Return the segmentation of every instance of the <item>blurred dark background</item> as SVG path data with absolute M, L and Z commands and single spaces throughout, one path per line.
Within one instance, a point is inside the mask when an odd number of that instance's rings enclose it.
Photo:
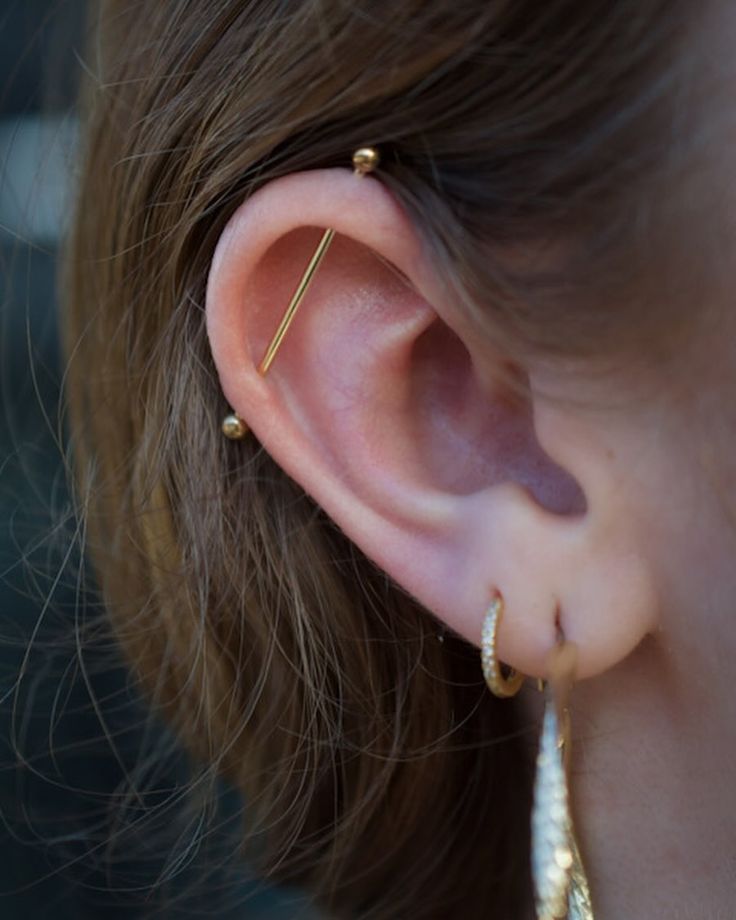
M 76 85 L 85 66 L 85 5 L 83 0 L 0 0 L 0 539 L 0 916 L 3 920 L 167 917 L 282 918 L 315 917 L 296 892 L 273 890 L 249 875 L 236 853 L 242 804 L 232 791 L 191 765 L 169 732 L 149 714 L 118 654 L 84 564 L 82 533 L 71 508 L 65 473 L 63 430 L 59 409 L 63 367 L 59 357 L 56 288 L 57 252 L 74 186 L 76 122 L 74 104 Z

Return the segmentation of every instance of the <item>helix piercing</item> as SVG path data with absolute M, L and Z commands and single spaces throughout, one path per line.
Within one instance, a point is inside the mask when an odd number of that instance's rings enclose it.
M 326 228 L 301 278 L 258 367 L 258 372 L 262 377 L 268 372 L 301 304 L 317 270 L 325 257 L 335 233 L 334 228 Z M 380 163 L 380 156 L 378 150 L 372 147 L 361 147 L 354 152 L 352 159 L 354 175 L 362 177 L 374 171 Z M 222 422 L 222 432 L 227 438 L 235 440 L 244 438 L 249 430 L 247 424 L 234 412 L 230 412 Z

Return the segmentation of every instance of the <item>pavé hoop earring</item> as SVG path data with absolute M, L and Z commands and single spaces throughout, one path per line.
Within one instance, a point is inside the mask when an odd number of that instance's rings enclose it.
M 496 648 L 497 634 L 504 610 L 503 598 L 497 593 L 486 612 L 483 623 L 481 638 L 481 658 L 483 673 L 488 687 L 495 696 L 502 698 L 510 698 L 517 694 L 525 679 L 525 675 L 512 670 L 504 677 L 497 657 Z
M 532 817 L 532 874 L 534 880 L 537 920 L 594 920 L 589 887 L 575 837 L 571 813 L 568 774 L 571 741 L 570 736 L 569 694 L 575 675 L 577 647 L 561 638 L 549 657 L 546 687 L 547 697 L 537 760 Z
M 302 276 L 258 367 L 258 371 L 263 377 L 267 373 L 306 293 L 313 278 L 325 255 L 335 234 L 334 228 L 326 228 Z M 362 177 L 374 171 L 380 162 L 379 152 L 374 147 L 362 147 L 355 151 L 352 158 L 354 173 L 357 177 Z M 227 438 L 235 440 L 243 439 L 249 431 L 247 424 L 235 412 L 231 412 L 222 421 L 222 432 Z

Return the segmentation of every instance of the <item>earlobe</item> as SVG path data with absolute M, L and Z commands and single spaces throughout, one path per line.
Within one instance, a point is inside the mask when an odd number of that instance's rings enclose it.
M 606 580 L 623 574 L 619 547 L 597 539 L 599 532 L 571 471 L 560 469 L 542 450 L 535 435 L 533 406 L 512 402 L 470 352 L 479 350 L 457 308 L 432 296 L 440 289 L 413 225 L 379 180 L 358 180 L 346 170 L 300 173 L 268 184 L 237 210 L 218 243 L 207 285 L 207 320 L 212 352 L 226 397 L 274 460 L 312 496 L 364 553 L 459 635 L 478 645 L 483 616 L 495 588 L 503 592 L 507 613 L 499 643 L 499 657 L 531 676 L 542 676 L 547 653 L 554 643 L 556 608 L 562 604 L 568 636 L 579 644 L 582 676 L 610 664 L 633 648 L 643 634 L 642 603 L 628 604 L 634 615 L 622 618 L 609 604 L 595 605 L 589 572 L 599 571 Z M 336 230 L 332 244 L 266 377 L 257 368 L 326 226 Z

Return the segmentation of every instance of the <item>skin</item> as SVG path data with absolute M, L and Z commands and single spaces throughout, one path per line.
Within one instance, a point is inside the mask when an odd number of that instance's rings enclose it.
M 732 617 L 736 588 L 736 529 L 730 499 L 736 477 L 734 378 L 736 342 L 726 310 L 697 331 L 676 369 L 658 368 L 632 382 L 630 374 L 595 375 L 581 363 L 530 362 L 519 370 L 528 383 L 526 401 L 510 401 L 497 379 L 501 359 L 448 297 L 411 223 L 377 178 L 356 180 L 347 169 L 294 174 L 265 186 L 237 210 L 219 241 L 209 279 L 206 306 L 211 347 L 225 395 L 276 461 L 314 497 L 355 543 L 451 629 L 478 646 L 482 620 L 492 589 L 501 590 L 507 607 L 498 642 L 500 658 L 533 678 L 544 678 L 558 611 L 565 636 L 578 645 L 578 679 L 573 696 L 573 790 L 576 818 L 599 920 L 731 917 L 736 859 L 736 804 L 731 776 L 736 750 L 736 698 L 729 683 L 736 646 Z M 326 225 L 338 235 L 267 377 L 256 369 L 302 270 Z M 539 696 L 530 687 L 522 695 L 531 717 L 538 711 Z

